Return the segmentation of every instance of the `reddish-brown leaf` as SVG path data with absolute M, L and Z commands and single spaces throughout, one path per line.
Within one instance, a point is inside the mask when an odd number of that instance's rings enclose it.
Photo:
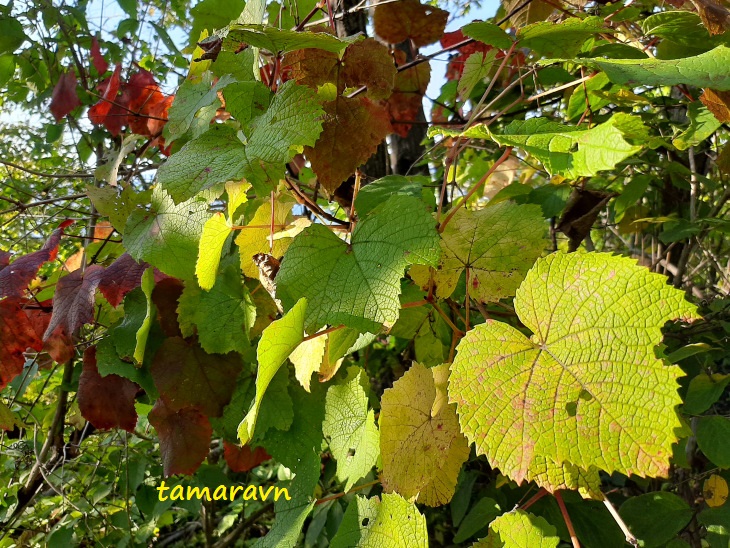
M 157 431 L 159 439 L 164 473 L 165 477 L 177 474 L 193 474 L 208 455 L 212 429 L 209 419 L 198 409 L 194 407 L 186 407 L 176 411 L 165 405 L 163 399 L 158 399 L 148 417 L 150 423 Z
M 234 472 L 246 472 L 252 469 L 271 458 L 264 448 L 258 447 L 253 451 L 248 445 L 241 447 L 235 444 L 224 441 L 224 458 L 229 468 Z
M 48 353 L 55 362 L 60 363 L 64 363 L 71 359 L 75 354 L 75 348 L 73 340 L 70 334 L 66 332 L 64 325 L 59 325 L 44 342 L 42 349 Z M 25 308 L 25 312 L 35 329 L 40 339 L 47 329 L 52 316 L 52 299 L 47 300 L 39 303 L 33 303 Z
M 31 281 L 35 278 L 42 264 L 56 259 L 59 244 L 65 228 L 74 223 L 71 219 L 61 223 L 48 239 L 41 250 L 20 257 L 11 263 L 8 262 L 7 253 L 0 264 L 0 297 L 21 297 Z
M 314 148 L 305 147 L 305 152 L 320 183 L 330 194 L 376 151 L 379 144 L 392 131 L 389 114 L 386 108 L 363 97 L 348 98 L 340 97 L 334 101 L 327 102 L 323 106 L 326 116 L 322 132 Z
M 60 279 L 57 284 L 53 299 L 53 313 L 48 326 L 43 336 L 44 340 L 48 340 L 59 326 L 63 327 L 65 333 L 72 334 L 80 327 L 87 323 L 92 323 L 94 319 L 94 296 L 96 289 L 100 282 L 104 271 L 103 267 L 99 265 L 91 265 L 83 272 L 79 269 Z
M 183 291 L 184 287 L 183 283 L 179 280 L 168 276 L 156 270 L 155 275 L 156 284 L 152 294 L 152 300 L 157 309 L 157 315 L 158 321 L 163 331 L 167 337 L 181 337 L 182 334 L 179 327 L 177 309 L 179 299 Z
M 221 415 L 225 406 L 229 403 L 235 387 L 235 380 L 243 365 L 240 357 L 235 351 L 225 355 L 215 354 L 207 354 L 198 344 L 186 341 L 178 337 L 172 337 L 165 340 L 154 356 L 151 372 L 153 379 L 162 399 L 171 410 L 176 411 L 189 406 L 197 406 L 206 416 L 217 417 Z
M 42 350 L 43 343 L 38 333 L 22 308 L 23 302 L 18 299 L 5 299 L 0 301 L 0 390 L 6 386 L 12 379 L 22 372 L 25 360 L 24 353 L 28 348 L 38 352 Z
M 160 134 L 168 118 L 168 110 L 174 98 L 163 94 L 151 73 L 145 70 L 141 70 L 131 76 L 125 88 L 130 92 L 128 105 L 129 111 L 129 124 L 131 132 L 145 136 L 154 136 Z
M 121 428 L 129 432 L 133 432 L 137 421 L 137 415 L 134 404 L 136 395 L 139 390 L 139 386 L 130 380 L 111 373 L 104 377 L 99 374 L 96 361 L 96 346 L 85 349 L 83 360 L 83 369 L 79 379 L 77 399 L 82 416 L 98 429 L 102 430 L 116 428 Z
M 286 78 L 295 80 L 299 83 L 316 89 L 326 83 L 332 83 L 336 85 L 338 93 L 342 93 L 346 88 L 365 86 L 369 97 L 376 99 L 387 98 L 392 92 L 396 70 L 393 60 L 387 48 L 373 39 L 369 38 L 348 46 L 341 61 L 336 54 L 315 49 L 303 49 L 286 54 L 282 61 L 282 67 Z
M 75 73 L 71 71 L 61 75 L 53 91 L 50 106 L 50 110 L 57 122 L 58 122 L 80 105 L 82 105 L 77 93 L 77 79 Z
M 701 19 L 711 35 L 716 35 L 723 34 L 730 26 L 730 11 L 722 3 L 717 0 L 691 0 L 696 8 Z
M 405 138 L 412 127 L 411 121 L 416 120 L 422 107 L 422 101 L 430 80 L 430 63 L 422 63 L 397 74 L 393 92 L 387 103 L 390 114 L 394 132 Z M 395 54 L 399 66 L 405 62 L 405 53 L 397 49 Z
M 374 25 L 376 34 L 391 44 L 396 44 L 411 38 L 416 47 L 419 47 L 434 43 L 440 39 L 443 34 L 449 16 L 448 12 L 430 5 L 424 5 L 416 0 L 402 0 L 397 2 L 381 3 L 376 5 L 374 15 Z
M 123 300 L 125 295 L 140 285 L 141 281 L 141 276 L 149 265 L 144 262 L 138 262 L 125 252 L 110 265 L 106 269 L 102 275 L 98 288 L 101 293 L 112 306 L 116 308 Z
M 720 122 L 725 123 L 730 122 L 730 92 L 726 91 L 718 91 L 710 89 L 705 89 L 703 93 L 700 97 L 701 102 L 705 105 Z
M 117 98 L 121 83 L 121 64 L 117 64 L 112 76 L 102 81 L 96 88 L 101 96 L 99 101 L 89 109 L 88 116 L 91 122 L 97 125 L 105 125 L 114 136 L 118 135 L 119 131 L 114 132 L 107 125 L 107 118 L 115 119 L 119 117 L 112 112 L 112 107 L 123 104 L 122 100 Z M 113 127 L 116 129 L 117 120 L 114 120 Z M 120 122 L 119 129 L 121 129 L 121 124 Z
M 99 42 L 96 36 L 93 36 L 90 51 L 92 63 L 95 68 L 100 75 L 105 73 L 108 69 L 109 65 L 103 56 L 101 52 Z

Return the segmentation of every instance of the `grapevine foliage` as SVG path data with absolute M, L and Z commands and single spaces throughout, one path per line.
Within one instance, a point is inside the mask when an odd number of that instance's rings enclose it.
M 0 100 L 46 108 L 44 136 L 33 139 L 24 163 L 11 150 L 28 144 L 8 130 L 10 145 L 0 144 L 7 172 L 56 181 L 68 195 L 47 197 L 57 187 L 32 180 L 25 191 L 8 183 L 0 216 L 9 233 L 0 237 L 0 442 L 3 448 L 0 524 L 17 543 L 89 544 L 102 529 L 110 546 L 188 543 L 210 546 L 519 547 L 658 545 L 728 546 L 730 523 L 726 506 L 730 463 L 727 263 L 730 90 L 729 10 L 719 1 L 617 4 L 503 0 L 498 16 L 447 33 L 448 10 L 416 0 L 374 3 L 370 28 L 360 4 L 205 0 L 171 5 L 191 43 L 180 52 L 165 16 L 150 25 L 169 51 L 163 55 L 144 41 L 130 52 L 90 31 L 84 9 L 53 8 L 44 16 L 62 45 L 38 55 L 43 36 L 30 30 L 36 11 L 0 6 Z M 186 500 L 157 496 L 163 481 L 172 489 L 251 487 L 255 496 Z M 114 32 L 122 45 L 140 28 L 141 6 L 126 0 L 118 4 L 127 16 Z M 438 43 L 447 65 L 440 96 L 427 96 L 440 68 L 417 49 Z M 165 65 L 177 67 L 176 93 L 167 94 Z M 55 224 L 26 224 L 36 207 Z

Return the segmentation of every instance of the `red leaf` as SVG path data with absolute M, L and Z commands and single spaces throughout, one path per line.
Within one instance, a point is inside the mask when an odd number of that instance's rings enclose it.
M 139 263 L 126 252 L 109 265 L 102 275 L 98 288 L 101 293 L 112 306 L 116 308 L 123 300 L 125 295 L 140 285 L 142 273 L 150 266 L 143 262 Z
M 60 324 L 43 344 L 43 350 L 49 353 L 52 359 L 58 363 L 64 363 L 71 359 L 75 353 L 75 347 L 71 335 L 65 331 L 65 327 Z M 47 329 L 52 316 L 52 300 L 50 299 L 37 304 L 40 306 L 28 307 L 24 310 L 40 338 Z
M 100 75 L 106 73 L 108 69 L 109 65 L 101 53 L 100 46 L 98 40 L 95 35 L 92 39 L 92 43 L 90 51 L 92 62 L 97 71 Z
M 61 120 L 81 104 L 76 91 L 77 85 L 77 79 L 74 72 L 68 72 L 61 75 L 53 91 L 50 106 L 50 110 L 57 122 Z
M 176 474 L 193 474 L 208 455 L 212 429 L 209 419 L 198 409 L 194 407 L 187 407 L 175 411 L 168 407 L 162 400 L 158 399 L 148 417 L 150 423 L 157 431 L 159 439 L 164 473 L 166 477 Z
M 165 340 L 154 356 L 151 372 L 154 382 L 160 393 L 161 398 L 173 412 L 189 406 L 196 406 L 207 416 L 218 417 L 229 402 L 235 387 L 235 380 L 242 367 L 241 357 L 235 351 L 228 354 L 207 354 L 198 344 L 190 343 L 178 337 L 172 337 Z
M 391 44 L 397 44 L 411 38 L 416 48 L 436 42 L 443 34 L 448 19 L 449 13 L 433 6 L 421 4 L 418 0 L 403 0 L 396 2 L 384 2 L 376 5 L 374 13 L 373 21 L 376 34 Z
M 41 250 L 20 257 L 8 265 L 7 253 L 0 264 L 0 297 L 21 297 L 24 291 L 37 274 L 42 264 L 56 259 L 59 244 L 65 228 L 74 223 L 71 219 L 61 223 L 45 243 Z
M 84 273 L 79 269 L 60 279 L 57 284 L 53 300 L 53 313 L 48 326 L 43 336 L 44 340 L 49 339 L 58 326 L 62 326 L 67 334 L 72 334 L 83 324 L 92 323 L 94 319 L 94 293 L 101 280 L 104 269 L 101 265 L 92 265 L 87 268 Z
M 24 353 L 29 347 L 38 352 L 42 350 L 43 344 L 41 338 L 22 308 L 22 301 L 14 299 L 0 300 L 0 390 L 6 386 L 12 379 L 22 372 L 25 361 Z
M 131 112 L 129 116 L 129 125 L 132 132 L 140 135 L 153 136 L 160 134 L 167 120 L 168 110 L 172 103 L 174 97 L 162 94 L 159 87 L 151 73 L 145 70 L 141 70 L 130 77 L 129 81 L 126 87 L 129 91 L 130 95 L 128 106 Z
M 137 421 L 137 415 L 134 404 L 136 395 L 139 390 L 139 386 L 130 380 L 111 373 L 104 377 L 99 374 L 96 361 L 96 346 L 85 349 L 83 361 L 83 369 L 79 379 L 77 399 L 82 416 L 98 429 L 104 429 L 121 428 L 129 432 L 133 432 Z
M 322 132 L 314 148 L 308 147 L 304 150 L 319 181 L 330 194 L 376 151 L 379 144 L 392 130 L 389 113 L 385 107 L 379 103 L 374 103 L 363 97 L 348 98 L 340 97 L 334 101 L 326 102 L 323 106 L 326 113 Z
M 112 135 L 117 136 L 126 122 L 126 115 L 127 111 L 124 107 L 126 99 L 123 94 L 122 97 L 117 97 L 121 83 L 121 64 L 118 64 L 115 69 L 111 77 L 104 80 L 96 87 L 101 95 L 101 99 L 89 109 L 88 115 L 91 122 L 97 125 L 105 125 Z
M 246 472 L 252 469 L 271 458 L 264 448 L 258 447 L 252 451 L 249 445 L 241 447 L 237 445 L 224 441 L 224 458 L 231 471 L 236 472 Z

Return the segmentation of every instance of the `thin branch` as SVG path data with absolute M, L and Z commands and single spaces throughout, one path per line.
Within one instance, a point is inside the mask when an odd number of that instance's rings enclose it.
M 47 178 L 56 178 L 60 179 L 75 178 L 94 178 L 94 174 L 88 173 L 79 173 L 59 174 L 47 173 L 38 171 L 4 160 L 0 160 L 0 164 L 2 164 L 36 176 Z

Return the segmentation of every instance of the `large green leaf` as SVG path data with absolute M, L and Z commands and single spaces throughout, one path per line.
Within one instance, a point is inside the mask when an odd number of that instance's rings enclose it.
M 258 367 L 256 382 L 256 395 L 251 408 L 239 425 L 238 433 L 240 441 L 244 445 L 250 440 L 254 432 L 257 417 L 264 394 L 272 379 L 280 367 L 302 340 L 304 329 L 304 318 L 307 305 L 307 299 L 301 299 L 296 304 L 285 316 L 269 325 L 264 331 L 257 347 Z
M 379 206 L 358 223 L 352 235 L 352 243 L 348 245 L 323 225 L 315 224 L 307 228 L 293 240 L 285 255 L 277 278 L 277 296 L 288 309 L 303 296 L 309 300 L 306 322 L 307 332 L 313 333 L 324 325 L 346 325 L 353 328 L 374 333 L 380 331 L 382 325 L 390 326 L 398 319 L 399 307 L 400 281 L 407 264 L 436 264 L 440 254 L 434 220 L 421 201 L 411 196 L 398 195 Z
M 194 279 L 195 260 L 198 250 L 198 243 L 208 216 L 208 201 L 201 199 L 191 199 L 175 204 L 170 196 L 158 184 L 153 191 L 150 210 L 135 209 L 128 218 L 124 231 L 124 246 L 134 259 L 146 261 L 168 275 L 186 280 Z
M 730 71 L 726 70 L 730 62 L 730 48 L 720 45 L 710 51 L 691 57 L 669 60 L 653 59 L 572 59 L 571 62 L 600 69 L 606 73 L 611 81 L 618 84 L 636 86 L 669 86 L 682 84 L 700 87 L 705 87 L 721 91 L 730 91 Z
M 305 145 L 313 146 L 321 131 L 323 111 L 315 91 L 290 81 L 281 86 L 267 111 L 255 120 L 251 135 L 243 136 L 229 126 L 217 125 L 196 139 L 190 141 L 161 166 L 158 173 L 159 180 L 175 201 L 188 199 L 201 191 L 218 183 L 245 178 L 253 184 L 259 194 L 267 194 L 268 185 L 277 182 L 283 175 L 286 162 Z
M 561 474 L 545 474 L 546 464 L 581 474 L 595 467 L 611 472 L 649 476 L 667 475 L 679 421 L 674 407 L 682 402 L 677 393 L 677 378 L 684 374 L 678 366 L 668 366 L 655 357 L 655 347 L 661 340 L 661 327 L 672 318 L 697 318 L 695 306 L 684 300 L 684 293 L 666 284 L 666 278 L 637 265 L 631 259 L 600 253 L 557 253 L 537 261 L 516 293 L 515 309 L 521 322 L 535 334 L 529 338 L 512 326 L 490 320 L 472 329 L 460 342 L 452 368 L 449 389 L 450 400 L 457 403 L 461 428 L 480 453 L 486 454 L 492 465 L 519 482 L 543 474 L 543 485 L 551 490 L 565 486 L 564 481 L 551 481 Z
M 463 132 L 433 127 L 429 134 L 439 133 L 450 136 L 461 136 L 471 138 L 490 139 L 502 146 L 519 147 L 539 160 L 550 174 L 573 178 L 584 176 L 592 176 L 603 170 L 613 169 L 617 163 L 631 156 L 641 150 L 641 146 L 635 146 L 626 141 L 623 131 L 625 127 L 634 127 L 636 120 L 629 115 L 621 113 L 615 115 L 609 120 L 590 129 L 580 126 L 567 126 L 545 118 L 533 118 L 523 121 L 516 120 L 510 123 L 498 134 L 485 125 L 475 125 Z

